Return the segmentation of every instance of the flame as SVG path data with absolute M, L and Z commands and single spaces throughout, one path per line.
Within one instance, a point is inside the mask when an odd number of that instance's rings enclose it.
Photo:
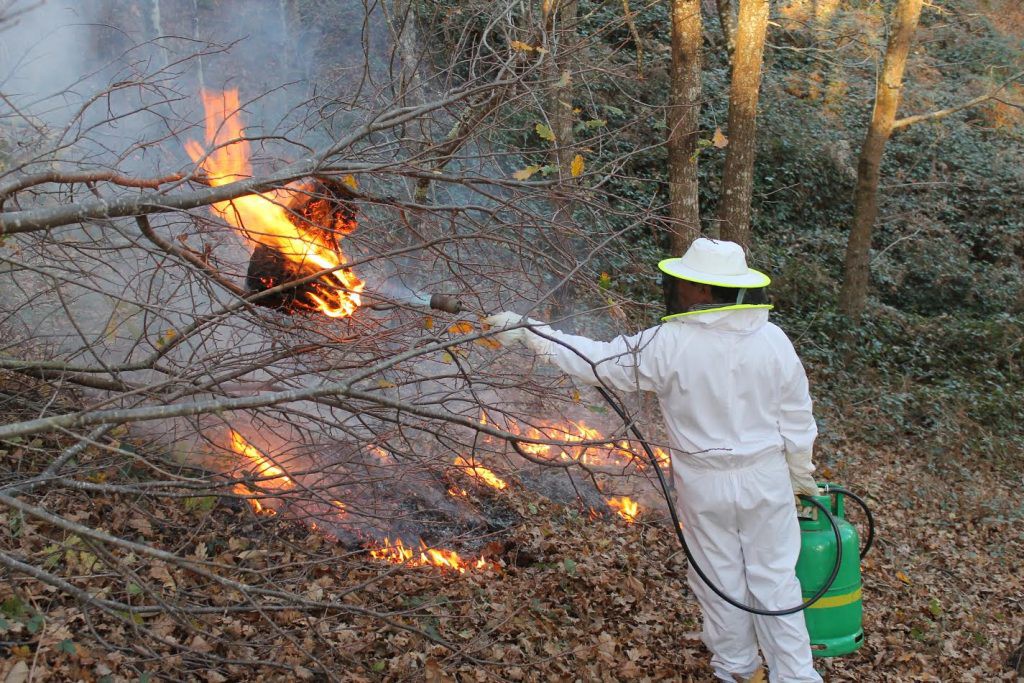
M 640 511 L 638 503 L 630 498 L 624 496 L 619 498 L 610 498 L 607 502 L 609 506 L 615 510 L 622 518 L 631 523 L 635 522 Z
M 523 431 L 515 421 L 509 419 L 509 432 L 533 439 L 539 439 L 571 443 L 592 442 L 603 442 L 595 445 L 579 446 L 558 446 L 549 444 L 527 443 L 520 443 L 520 448 L 528 454 L 550 459 L 574 460 L 586 465 L 625 465 L 639 461 L 635 459 L 626 442 L 614 443 L 608 440 L 597 430 L 588 426 L 584 423 L 569 421 L 567 426 L 551 424 L 539 428 L 531 427 Z
M 434 566 L 454 570 L 461 574 L 471 569 L 484 569 L 496 567 L 482 556 L 474 561 L 468 561 L 461 558 L 457 552 L 431 548 L 420 540 L 420 547 L 418 551 L 403 544 L 402 540 L 398 539 L 393 543 L 386 537 L 378 546 L 369 548 L 371 557 L 394 564 L 406 564 L 413 567 L 426 566 Z
M 344 266 L 346 260 L 340 249 L 336 249 L 313 234 L 296 227 L 288 218 L 287 203 L 298 194 L 295 189 L 282 189 L 214 203 L 213 210 L 252 242 L 271 247 L 302 268 L 301 272 L 308 274 L 327 269 L 335 269 L 320 281 L 330 281 L 330 287 L 320 288 L 320 294 L 305 293 L 315 308 L 330 317 L 344 317 L 352 314 L 360 304 L 364 283 Z M 185 142 L 186 151 L 195 163 L 200 164 L 214 187 L 252 177 L 250 144 L 244 137 L 237 89 L 221 92 L 203 91 L 201 95 L 205 112 L 205 143 L 211 149 L 209 153 L 195 140 Z
M 641 450 L 627 440 L 613 441 L 605 438 L 599 430 L 590 427 L 583 422 L 568 421 L 566 426 L 549 422 L 538 427 L 521 428 L 513 418 L 507 418 L 508 432 L 531 439 L 563 442 L 559 445 L 519 442 L 519 447 L 528 454 L 548 459 L 574 460 L 586 465 L 607 466 L 623 466 L 632 465 L 643 471 L 648 465 L 648 459 L 635 456 Z M 666 451 L 654 446 L 653 451 L 659 466 L 666 470 L 670 464 L 670 456 Z M 570 444 L 588 442 L 589 445 L 574 446 Z M 481 424 L 486 424 L 486 417 L 481 417 Z
M 256 448 L 246 441 L 244 437 L 235 430 L 230 429 L 231 447 L 235 452 L 245 456 L 254 464 L 257 475 L 267 480 L 260 482 L 261 486 L 277 490 L 294 488 L 294 483 L 281 468 L 276 465 Z
M 399 538 L 393 545 L 386 537 L 383 543 L 370 547 L 370 554 L 373 558 L 396 564 L 407 564 L 411 566 L 434 566 L 454 570 L 460 573 L 473 569 L 498 568 L 495 564 L 481 557 L 474 561 L 462 559 L 456 551 L 431 548 L 421 541 L 419 551 L 405 546 Z M 273 490 L 291 489 L 295 484 L 286 474 L 236 431 L 231 428 L 230 433 L 232 449 L 253 462 L 259 475 L 268 478 L 265 484 Z M 239 483 L 232 488 L 234 493 L 245 497 L 256 514 L 267 515 L 276 515 L 277 511 L 264 505 L 245 484 Z M 330 504 L 339 516 L 346 516 L 348 512 L 346 503 L 332 498 Z M 310 520 L 309 525 L 312 530 L 319 531 L 318 525 Z M 493 478 L 493 473 L 483 468 L 476 468 L 489 473 Z M 461 495 L 468 495 L 465 490 L 461 490 Z M 449 492 L 456 494 L 454 489 Z
M 671 465 L 671 459 L 668 453 L 659 447 L 654 447 L 653 450 L 657 461 L 660 468 L 665 469 L 669 469 Z
M 258 498 L 252 496 L 252 491 L 243 484 L 239 483 L 232 488 L 232 492 L 241 496 L 245 496 L 246 502 L 248 503 L 255 514 L 260 515 L 272 516 L 277 514 L 276 510 L 263 505 Z
M 382 461 L 386 462 L 390 460 L 390 455 L 388 451 L 381 447 L 376 445 L 368 445 L 367 450 L 375 455 Z
M 255 465 L 255 474 L 262 479 L 258 485 L 274 490 L 286 490 L 294 487 L 294 482 L 286 475 L 284 471 L 267 458 L 258 449 L 253 446 L 237 431 L 229 429 L 232 450 L 244 456 Z M 245 484 L 239 483 L 232 488 L 233 493 L 246 497 L 247 502 L 255 513 L 259 515 L 276 515 L 277 511 L 264 505 L 259 498 L 253 496 L 254 490 Z
M 488 486 L 500 490 L 507 488 L 507 483 L 501 479 L 490 469 L 471 463 L 460 456 L 455 459 L 453 464 L 457 467 L 464 468 L 464 471 L 470 476 L 480 480 Z

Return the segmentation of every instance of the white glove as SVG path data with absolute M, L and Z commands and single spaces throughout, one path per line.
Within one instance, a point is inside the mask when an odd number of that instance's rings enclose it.
M 533 333 L 525 327 L 514 327 L 518 325 L 528 324 L 545 334 L 552 334 L 552 329 L 540 321 L 524 317 L 517 313 L 506 311 L 486 317 L 484 321 L 493 327 L 500 329 L 513 327 L 494 335 L 494 339 L 505 347 L 516 342 L 523 342 L 535 352 L 542 356 L 547 356 L 551 354 L 552 341 Z
M 804 453 L 787 453 L 786 458 L 789 469 L 792 487 L 795 495 L 802 495 L 816 496 L 820 494 L 816 483 L 811 474 L 815 468 L 812 462 L 812 456 L 810 452 Z
M 506 311 L 488 316 L 483 320 L 489 325 L 500 330 L 504 328 L 515 328 L 496 333 L 493 338 L 498 342 L 504 346 L 508 346 L 516 342 L 524 340 L 526 332 L 525 328 L 521 327 L 513 327 L 527 321 L 521 315 L 510 311 Z

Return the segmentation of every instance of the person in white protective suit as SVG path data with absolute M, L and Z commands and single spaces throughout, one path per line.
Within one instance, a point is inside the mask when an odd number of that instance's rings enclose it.
M 699 238 L 682 257 L 662 260 L 658 267 L 669 276 L 679 279 L 685 311 L 665 317 L 662 325 L 606 342 L 563 333 L 509 311 L 488 317 L 487 323 L 503 330 L 495 336 L 502 345 L 520 341 L 570 375 L 589 384 L 602 384 L 624 391 L 641 390 L 657 393 L 669 436 L 678 507 L 685 537 L 698 565 L 725 594 L 742 603 L 768 610 L 788 609 L 803 601 L 795 570 L 801 540 L 793 494 L 817 495 L 811 459 L 816 430 L 805 371 L 788 337 L 770 321 L 762 289 L 770 283 L 769 276 L 747 267 L 742 247 L 736 243 Z M 711 592 L 691 568 L 687 579 L 703 610 L 703 639 L 712 654 L 711 664 L 718 679 L 730 681 L 750 679 L 761 666 L 758 648 L 764 653 L 771 681 L 799 682 L 823 680 L 814 669 L 803 612 L 781 617 L 756 616 L 732 606 Z

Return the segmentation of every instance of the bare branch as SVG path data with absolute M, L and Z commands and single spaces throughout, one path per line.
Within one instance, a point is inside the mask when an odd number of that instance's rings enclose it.
M 1009 85 L 1015 82 L 1024 76 L 1024 72 L 1020 72 L 1005 81 L 992 91 L 955 106 L 923 114 L 913 115 L 895 120 L 891 126 L 894 131 L 922 122 L 932 120 L 937 120 L 958 112 L 994 99 L 998 99 L 999 94 Z M 1012 104 L 1009 106 L 1018 106 Z
M 127 187 L 151 189 L 156 189 L 162 185 L 182 180 L 185 176 L 181 174 L 173 174 L 159 178 L 146 179 L 142 178 L 133 178 L 111 171 L 87 171 L 69 172 L 50 171 L 21 177 L 5 183 L 0 183 L 0 209 L 4 201 L 12 194 L 31 187 L 47 183 L 67 184 L 99 182 L 103 181 Z

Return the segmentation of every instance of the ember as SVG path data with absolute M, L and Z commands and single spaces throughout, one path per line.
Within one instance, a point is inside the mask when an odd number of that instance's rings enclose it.
M 248 290 L 259 292 L 323 271 L 331 271 L 310 282 L 260 299 L 261 304 L 291 312 L 297 308 L 317 310 L 330 317 L 344 317 L 352 314 L 359 305 L 364 283 L 348 268 L 339 243 L 340 238 L 352 232 L 356 226 L 352 192 L 340 182 L 317 178 L 315 182 L 215 203 L 214 211 L 243 234 L 254 246 L 246 278 Z M 208 152 L 197 142 L 189 139 L 185 146 L 189 156 L 207 172 L 211 185 L 218 186 L 251 177 L 250 146 L 243 133 L 237 89 L 221 93 L 203 91 Z

